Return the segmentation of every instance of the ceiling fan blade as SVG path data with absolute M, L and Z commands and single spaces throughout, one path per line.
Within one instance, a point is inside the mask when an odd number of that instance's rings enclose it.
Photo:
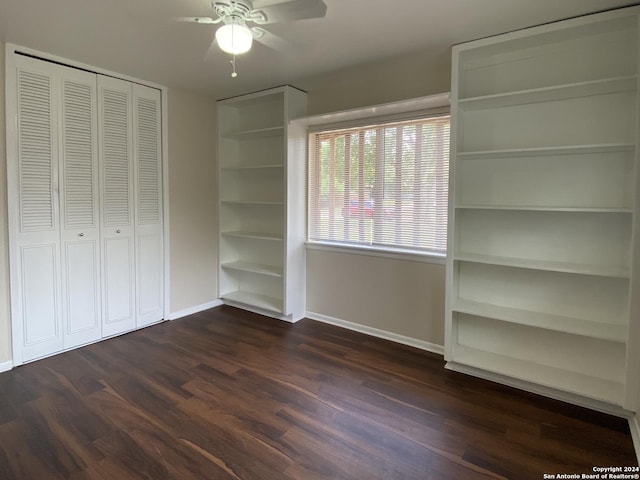
M 292 45 L 282 38 L 266 30 L 259 27 L 254 27 L 251 29 L 255 40 L 272 49 L 278 51 L 282 51 Z
M 255 9 L 251 12 L 251 16 L 257 18 L 256 23 L 264 24 L 286 22 L 298 20 L 325 17 L 327 8 L 323 0 L 291 0 L 275 3 L 271 0 L 256 0 L 253 5 Z
M 207 25 L 220 23 L 222 20 L 222 18 L 215 19 L 210 17 L 177 17 L 174 19 L 180 22 L 192 23 L 203 24 L 207 24 Z

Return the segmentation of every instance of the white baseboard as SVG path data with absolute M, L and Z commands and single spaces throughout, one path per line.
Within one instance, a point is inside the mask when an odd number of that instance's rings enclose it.
M 629 418 L 629 426 L 636 455 L 637 460 L 640 462 L 640 425 L 637 415 L 632 416 L 634 417 Z
M 444 356 L 444 346 L 401 335 L 391 332 L 359 324 L 317 313 L 311 312 L 307 312 L 306 317 L 311 319 L 345 328 L 351 330 L 399 343 Z
M 222 301 L 218 299 L 199 305 L 191 307 L 174 312 L 169 315 L 169 320 L 173 320 L 181 318 L 190 315 L 201 312 L 208 309 L 223 305 Z
M 13 367 L 13 362 L 11 361 L 8 361 L 0 363 L 0 373 L 8 371 L 12 369 Z

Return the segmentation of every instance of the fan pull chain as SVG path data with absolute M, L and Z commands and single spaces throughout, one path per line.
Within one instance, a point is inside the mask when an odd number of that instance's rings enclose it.
M 231 61 L 230 62 L 232 66 L 232 71 L 231 76 L 232 78 L 236 78 L 238 75 L 236 71 L 236 64 L 235 62 L 236 56 L 234 53 Z

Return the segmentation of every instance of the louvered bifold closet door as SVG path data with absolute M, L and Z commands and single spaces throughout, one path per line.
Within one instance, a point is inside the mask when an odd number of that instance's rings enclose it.
M 98 131 L 100 139 L 99 163 L 100 168 L 102 257 L 103 303 L 103 336 L 115 335 L 135 328 L 135 299 L 133 187 L 132 116 L 132 83 L 112 78 L 98 75 Z
M 55 66 L 60 71 L 60 107 L 58 111 L 58 118 L 60 145 L 60 170 L 61 186 L 60 190 L 61 218 L 62 299 L 65 349 L 97 340 L 102 336 L 101 320 L 100 251 L 99 220 L 96 74 L 69 68 Z
M 134 159 L 135 173 L 135 218 L 136 260 L 137 326 L 141 327 L 162 320 L 163 316 L 163 238 L 162 207 L 161 130 L 160 112 L 160 90 L 136 84 L 133 88 Z
M 60 242 L 58 196 L 58 144 L 56 136 L 56 96 L 58 81 L 50 65 L 27 57 L 16 57 L 16 78 L 9 79 L 8 92 L 15 84 L 15 93 L 7 95 L 7 109 L 16 112 L 16 135 L 9 140 L 17 143 L 7 150 L 17 152 L 8 159 L 9 198 L 13 199 L 9 214 L 12 235 L 11 246 L 13 342 L 14 363 L 18 364 L 63 350 L 63 336 L 60 273 Z

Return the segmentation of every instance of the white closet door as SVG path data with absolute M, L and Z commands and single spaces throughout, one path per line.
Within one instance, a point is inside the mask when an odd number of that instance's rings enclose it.
M 135 219 L 136 261 L 137 326 L 141 327 L 162 320 L 163 316 L 163 265 L 162 188 L 161 151 L 160 90 L 135 84 L 133 88 L 134 154 L 136 197 Z
M 124 332 L 135 328 L 135 297 L 133 193 L 132 116 L 132 83 L 104 76 L 98 76 L 98 125 L 100 138 L 101 218 L 103 298 L 103 336 L 109 336 Z
M 12 288 L 12 299 L 14 363 L 18 364 L 62 350 L 63 346 L 59 249 L 60 243 L 58 197 L 58 166 L 55 113 L 55 94 L 58 84 L 50 65 L 25 57 L 16 57 L 16 77 L 10 80 L 11 85 L 15 80 L 15 95 L 7 95 L 9 111 L 16 111 L 17 133 L 12 150 L 16 155 L 10 155 L 8 165 L 9 181 L 9 196 L 14 200 L 10 213 L 13 236 L 11 244 Z
M 102 337 L 101 320 L 100 253 L 98 191 L 97 117 L 96 96 L 96 74 L 62 67 L 57 67 L 61 79 L 60 106 L 58 113 L 60 143 L 61 213 L 62 298 L 64 333 L 64 348 L 70 348 L 97 340 Z

